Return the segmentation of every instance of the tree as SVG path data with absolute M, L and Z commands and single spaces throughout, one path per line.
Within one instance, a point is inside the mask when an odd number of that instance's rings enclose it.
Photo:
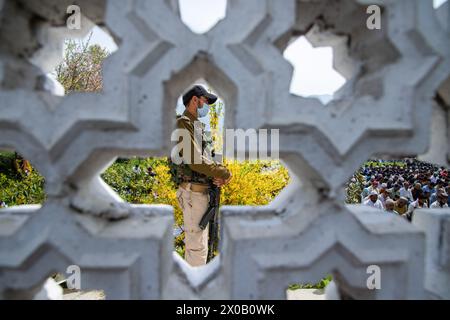
M 98 45 L 89 45 L 92 34 L 92 31 L 91 33 L 86 41 L 67 40 L 65 43 L 65 47 L 64 60 L 55 68 L 56 79 L 61 83 L 65 90 L 66 94 L 73 92 L 96 92 L 102 90 L 103 81 L 102 80 L 102 62 L 109 54 L 108 50 Z
M 223 115 L 223 104 L 220 100 L 216 100 L 218 101 L 212 105 L 211 105 L 209 113 L 210 118 L 210 122 L 211 136 L 213 145 L 212 146 L 216 153 L 222 153 L 223 143 L 222 133 L 220 130 L 219 125 L 219 121 L 220 119 Z M 211 92 L 210 88 L 208 91 Z

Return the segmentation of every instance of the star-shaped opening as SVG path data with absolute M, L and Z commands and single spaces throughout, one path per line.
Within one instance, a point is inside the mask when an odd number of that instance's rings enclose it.
M 175 109 L 172 113 L 173 117 L 182 115 L 186 109 L 181 96 L 194 85 L 201 85 L 209 92 L 219 97 L 216 102 L 210 106 L 208 114 L 204 117 L 198 118 L 204 126 L 205 138 L 205 154 L 217 163 L 222 163 L 231 171 L 233 178 L 228 185 L 222 187 L 221 194 L 221 204 L 232 206 L 264 206 L 270 203 L 290 182 L 290 177 L 287 167 L 278 160 L 261 160 L 255 159 L 242 161 L 232 158 L 228 159 L 224 156 L 223 147 L 224 126 L 226 115 L 226 103 L 222 95 L 207 81 L 202 78 L 199 78 L 181 90 L 182 94 L 177 97 Z M 133 204 L 149 204 L 153 205 L 164 204 L 172 206 L 174 210 L 174 249 L 181 257 L 185 258 L 186 226 L 182 208 L 183 201 L 177 191 L 179 182 L 174 168 L 167 157 L 120 157 L 100 175 L 109 186 L 103 185 L 119 195 L 121 200 Z M 219 243 L 217 240 L 213 257 L 218 254 Z
M 324 105 L 333 99 L 334 93 L 340 89 L 346 82 L 345 78 L 333 68 L 333 47 L 324 47 L 314 48 L 305 36 L 300 37 L 292 39 L 291 43 L 286 48 L 283 54 L 284 58 L 290 62 L 294 68 L 294 70 L 290 86 L 290 92 L 293 94 L 306 97 L 313 97 L 318 98 Z
M 179 12 L 183 23 L 193 32 L 197 34 L 202 34 L 206 33 L 210 30 L 221 20 L 225 18 L 226 14 L 227 0 L 179 0 Z

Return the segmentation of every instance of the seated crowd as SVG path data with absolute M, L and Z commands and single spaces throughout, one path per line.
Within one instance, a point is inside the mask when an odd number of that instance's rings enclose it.
M 450 205 L 450 174 L 447 169 L 432 164 L 421 162 L 415 159 L 408 159 L 400 165 L 399 162 L 374 165 L 363 166 L 359 172 L 359 178 L 363 180 L 363 190 L 361 194 L 361 202 L 365 205 L 373 207 L 402 216 L 411 221 L 415 208 L 448 208 Z M 356 183 L 358 177 L 355 175 L 352 179 L 352 183 Z

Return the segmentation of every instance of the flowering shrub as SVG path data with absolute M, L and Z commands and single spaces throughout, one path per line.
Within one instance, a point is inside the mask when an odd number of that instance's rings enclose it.
M 91 32 L 87 41 L 73 40 L 66 40 L 65 45 L 64 60 L 55 68 L 54 75 L 64 88 L 66 94 L 73 92 L 94 92 L 101 91 L 103 86 L 102 75 L 102 63 L 109 54 L 108 50 L 98 45 L 89 45 L 92 34 Z
M 278 194 L 289 182 L 289 177 L 288 170 L 278 161 L 246 161 L 240 162 L 235 160 L 231 161 L 225 160 L 225 165 L 231 172 L 233 176 L 229 184 L 222 187 L 221 199 L 221 203 L 225 205 L 265 205 L 272 201 Z

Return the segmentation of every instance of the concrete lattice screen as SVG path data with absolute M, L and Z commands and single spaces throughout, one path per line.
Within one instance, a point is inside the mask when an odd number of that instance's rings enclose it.
M 412 224 L 361 206 L 344 206 L 342 190 L 349 176 L 369 157 L 386 154 L 395 157 L 418 154 L 431 161 L 446 165 L 450 163 L 449 97 L 450 53 L 449 3 L 445 3 L 435 11 L 431 1 L 416 0 L 374 1 L 228 0 L 226 17 L 204 35 L 193 34 L 179 19 L 178 1 L 78 1 L 86 21 L 106 26 L 120 48 L 104 63 L 104 87 L 101 93 L 55 97 L 42 86 L 45 73 L 60 61 L 60 42 L 72 32 L 65 28 L 67 0 L 11 1 L 0 1 L 0 149 L 15 149 L 33 163 L 46 180 L 47 200 L 43 206 L 30 206 L 2 209 L 0 216 L 0 298 L 30 298 L 50 274 L 74 264 L 81 268 L 83 288 L 103 289 L 110 299 L 213 298 L 285 299 L 287 285 L 296 282 L 313 283 L 331 271 L 340 290 L 356 298 L 450 298 L 450 210 L 417 211 Z M 222 254 L 203 269 L 192 269 L 173 252 L 172 236 L 173 213 L 169 206 L 130 205 L 119 200 L 98 176 L 117 156 L 138 155 L 162 156 L 170 153 L 170 135 L 174 122 L 172 110 L 181 91 L 198 78 L 205 78 L 220 92 L 227 104 L 225 128 L 280 128 L 280 157 L 297 178 L 267 207 L 222 207 Z M 325 108 L 317 99 L 289 95 L 292 66 L 281 56 L 291 36 L 306 35 L 312 44 L 334 47 L 334 67 L 348 80 Z M 377 3 L 382 9 L 380 30 L 366 29 L 366 7 Z M 382 289 L 369 291 L 366 285 L 368 265 L 378 265 L 382 273 Z

